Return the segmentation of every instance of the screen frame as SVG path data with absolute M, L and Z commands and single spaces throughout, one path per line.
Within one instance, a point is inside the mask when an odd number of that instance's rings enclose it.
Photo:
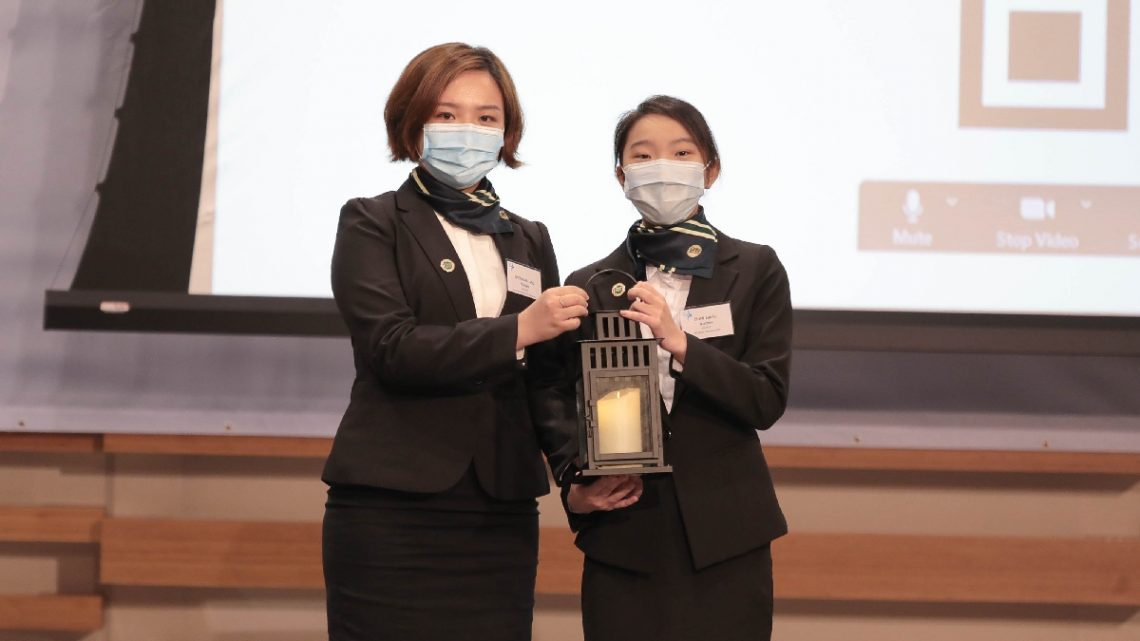
M 1140 356 L 1140 317 L 1079 316 L 794 310 L 793 348 L 810 350 L 1114 356 Z M 333 299 L 319 298 L 230 296 L 115 290 L 48 290 L 45 297 L 44 329 L 49 330 L 96 330 L 101 331 L 344 337 L 349 334 Z
M 133 36 L 134 52 L 122 105 L 115 113 L 118 125 L 105 179 L 96 189 L 100 197 L 70 289 L 49 289 L 44 294 L 44 328 L 48 330 L 79 330 L 283 336 L 344 336 L 348 333 L 332 299 L 189 294 L 192 248 L 198 211 L 207 132 L 216 2 L 209 0 L 178 3 L 145 3 Z M 924 312 L 811 310 L 795 310 L 794 346 L 799 349 L 1121 356 L 1140 356 L 1140 317 Z

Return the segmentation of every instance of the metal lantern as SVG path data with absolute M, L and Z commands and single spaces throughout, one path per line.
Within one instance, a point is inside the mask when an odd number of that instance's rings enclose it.
M 669 473 L 672 468 L 664 463 L 663 441 L 659 394 L 657 339 L 641 337 L 639 323 L 623 318 L 615 309 L 592 311 L 594 338 L 580 341 L 582 371 L 579 392 L 580 451 L 582 455 L 583 475 Z M 602 288 L 601 296 L 591 295 L 591 305 L 600 298 L 611 299 L 611 305 L 628 306 L 625 294 L 629 285 L 618 281 L 608 289 Z M 622 272 L 632 284 L 636 280 Z

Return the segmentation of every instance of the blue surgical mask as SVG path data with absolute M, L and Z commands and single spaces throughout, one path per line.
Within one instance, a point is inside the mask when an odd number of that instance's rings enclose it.
M 705 171 L 707 166 L 697 162 L 660 159 L 627 165 L 623 169 L 625 177 L 624 188 L 626 196 L 634 205 L 646 222 L 661 226 L 672 226 L 684 220 L 696 207 L 705 190 Z
M 499 163 L 499 155 L 504 143 L 503 130 L 470 124 L 448 123 L 431 123 L 424 126 L 423 150 L 420 160 L 437 179 L 456 189 L 463 189 L 477 183 Z

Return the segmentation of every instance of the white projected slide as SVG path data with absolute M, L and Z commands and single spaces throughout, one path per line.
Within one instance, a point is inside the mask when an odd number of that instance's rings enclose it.
M 330 297 L 329 263 L 340 206 L 350 197 L 375 195 L 399 187 L 412 165 L 389 162 L 381 110 L 404 64 L 427 46 L 455 40 L 489 47 L 502 58 L 515 78 L 527 118 L 519 171 L 500 166 L 489 174 L 507 209 L 549 225 L 563 275 L 617 247 L 636 215 L 613 176 L 611 139 L 618 116 L 651 94 L 670 94 L 693 102 L 708 118 L 722 151 L 722 177 L 703 200 L 711 222 L 732 236 L 774 246 L 790 273 L 794 304 L 801 309 L 967 312 L 1140 316 L 1140 42 L 1140 11 L 1126 0 L 806 0 L 771 2 L 692 2 L 464 3 L 391 3 L 372 0 L 225 0 L 220 17 L 215 210 L 212 233 L 200 233 L 194 260 L 210 276 L 194 285 L 195 293 Z

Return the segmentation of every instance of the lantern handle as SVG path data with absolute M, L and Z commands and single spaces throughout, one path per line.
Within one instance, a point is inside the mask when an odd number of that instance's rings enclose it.
M 628 272 L 617 268 L 605 268 L 594 273 L 591 277 L 587 279 L 586 284 L 587 288 L 597 277 L 612 273 L 618 274 L 624 276 L 631 281 L 635 283 L 637 282 L 637 278 Z
M 588 311 L 592 315 L 598 312 L 610 311 L 611 312 L 629 308 L 632 303 L 626 296 L 626 292 L 639 281 L 635 276 L 623 270 L 615 268 L 607 268 L 598 271 L 588 278 L 583 288 L 587 290 L 589 297 Z M 614 276 L 612 286 L 607 287 L 603 284 L 594 282 L 599 278 L 606 276 Z

